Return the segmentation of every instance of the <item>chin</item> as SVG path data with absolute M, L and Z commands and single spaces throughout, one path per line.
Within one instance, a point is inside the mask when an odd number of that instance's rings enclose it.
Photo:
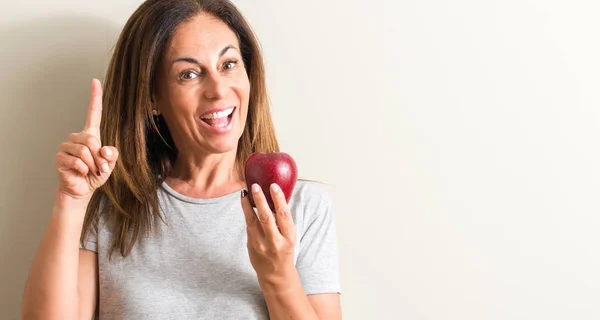
M 215 154 L 222 154 L 232 152 L 236 152 L 237 150 L 238 145 L 238 141 L 236 138 L 235 140 L 231 139 L 218 139 L 222 141 L 208 141 L 208 144 L 206 148 L 208 152 Z

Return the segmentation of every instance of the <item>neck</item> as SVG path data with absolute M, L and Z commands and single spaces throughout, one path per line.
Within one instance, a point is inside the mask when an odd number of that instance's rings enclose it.
M 171 176 L 167 178 L 167 182 L 171 184 L 177 191 L 191 196 L 204 197 L 218 196 L 236 191 L 245 186 L 236 167 L 236 149 L 222 154 L 198 153 L 193 153 L 180 152 L 175 162 Z

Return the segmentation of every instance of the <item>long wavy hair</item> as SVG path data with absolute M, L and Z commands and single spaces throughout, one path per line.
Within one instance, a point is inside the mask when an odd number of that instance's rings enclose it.
M 255 34 L 239 10 L 228 0 L 147 0 L 135 11 L 125 25 L 114 48 L 104 82 L 101 133 L 102 144 L 116 147 L 120 153 L 116 166 L 107 182 L 94 193 L 86 211 L 81 238 L 82 245 L 101 214 L 108 214 L 108 226 L 114 235 L 109 251 L 109 256 L 118 251 L 123 257 L 127 256 L 140 236 L 147 235 L 158 221 L 164 221 L 160 211 L 157 191 L 160 185 L 171 172 L 178 153 L 165 122 L 162 116 L 153 116 L 151 112 L 151 95 L 157 83 L 157 70 L 164 53 L 178 25 L 191 19 L 201 13 L 209 14 L 223 21 L 237 36 L 250 84 L 248 114 L 244 130 L 238 143 L 235 168 L 243 181 L 243 167 L 246 159 L 254 152 L 279 152 L 279 146 L 272 121 L 269 101 L 265 81 L 265 73 L 262 54 Z

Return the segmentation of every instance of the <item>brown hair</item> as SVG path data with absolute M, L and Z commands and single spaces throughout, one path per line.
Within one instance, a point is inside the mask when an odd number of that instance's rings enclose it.
M 278 152 L 279 147 L 271 117 L 262 56 L 257 38 L 239 10 L 228 0 L 148 0 L 137 9 L 126 23 L 117 41 L 104 81 L 101 133 L 102 144 L 116 147 L 120 154 L 116 167 L 107 182 L 94 193 L 87 209 L 81 237 L 82 245 L 101 214 L 108 213 L 108 222 L 114 236 L 108 255 L 118 250 L 123 257 L 127 256 L 140 236 L 148 234 L 159 219 L 163 220 L 159 210 L 157 190 L 166 177 L 171 173 L 177 152 L 164 119 L 151 113 L 151 95 L 156 85 L 156 74 L 162 57 L 177 26 L 201 13 L 209 14 L 223 21 L 238 37 L 242 56 L 250 82 L 250 91 L 247 121 L 238 143 L 236 163 L 236 169 L 243 180 L 243 163 L 254 152 Z M 106 202 L 108 206 L 101 205 Z

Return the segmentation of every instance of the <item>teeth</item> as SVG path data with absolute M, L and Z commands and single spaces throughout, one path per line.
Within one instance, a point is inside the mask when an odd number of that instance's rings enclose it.
M 216 119 L 226 117 L 230 115 L 233 111 L 234 109 L 233 107 L 219 112 L 218 112 L 207 114 L 201 117 L 203 119 Z

